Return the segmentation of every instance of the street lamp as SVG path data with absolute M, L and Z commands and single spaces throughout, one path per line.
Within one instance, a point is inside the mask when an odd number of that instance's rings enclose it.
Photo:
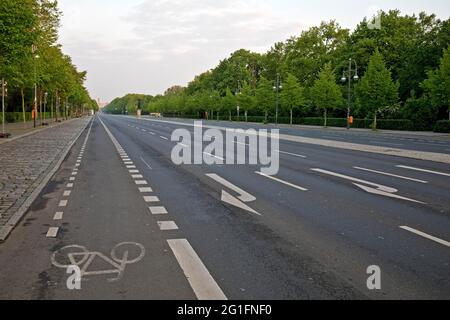
M 238 80 L 238 87 L 236 92 L 236 96 L 241 95 L 242 91 L 241 93 L 241 82 L 242 81 Z M 240 107 L 241 106 L 237 105 L 237 119 L 239 123 L 240 120 Z M 238 103 L 239 105 L 239 102 Z
M 356 82 L 357 81 L 359 80 L 358 70 L 358 66 L 356 62 L 356 61 L 351 58 L 349 60 L 349 66 L 347 72 L 345 69 L 343 72 L 343 76 L 341 80 L 344 83 L 348 81 L 348 97 L 347 124 L 347 129 L 350 129 L 351 104 L 352 100 L 352 80 Z M 355 68 L 353 70 L 353 64 Z
M 48 92 L 45 92 L 44 95 L 44 114 L 43 119 L 44 117 L 44 121 L 43 125 L 46 126 L 47 126 L 47 123 L 45 122 L 46 120 L 46 109 L 48 94 Z
M 34 124 L 34 128 L 36 128 L 37 107 L 37 71 L 36 62 L 34 62 L 34 74 L 35 78 L 34 91 L 34 103 L 33 110 L 34 120 L 33 118 Z M 33 44 L 32 49 L 32 54 L 33 54 L 35 59 L 39 59 L 39 55 L 37 54 L 35 54 L 37 50 L 37 46 Z
M 276 90 L 276 124 L 278 124 L 279 114 L 279 92 L 281 88 L 282 90 L 281 79 L 280 75 L 281 74 L 277 73 L 277 77 L 275 87 L 274 85 L 273 89 Z
M 7 87 L 6 89 L 7 83 L 2 77 L 1 83 L 2 91 L 2 131 L 1 138 L 7 138 L 11 135 L 7 133 L 5 131 L 5 96 L 7 92 Z

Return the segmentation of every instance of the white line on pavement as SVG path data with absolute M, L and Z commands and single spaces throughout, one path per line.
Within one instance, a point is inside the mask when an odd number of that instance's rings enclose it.
M 378 171 L 365 168 L 358 167 L 354 167 L 354 169 L 355 169 L 368 172 L 379 174 L 392 177 L 408 180 L 415 182 L 426 184 L 428 183 L 427 181 L 415 179 L 414 178 L 406 177 L 389 173 L 385 172 Z
M 237 197 L 242 201 L 247 202 L 252 202 L 256 200 L 256 197 L 255 197 L 247 192 L 238 187 L 221 177 L 216 174 L 207 174 L 205 175 L 212 179 L 226 187 L 236 192 L 241 196 Z
M 169 140 L 167 137 L 161 136 L 159 137 L 164 140 Z
M 290 155 L 296 157 L 303 158 L 307 158 L 306 156 L 298 154 L 287 152 L 282 151 L 278 150 L 275 151 L 281 154 Z
M 396 167 L 410 170 L 422 172 L 429 173 L 437 175 L 446 176 L 450 177 L 450 175 L 449 173 L 445 173 L 434 171 L 423 169 L 407 166 L 401 165 L 397 165 Z
M 144 201 L 148 203 L 151 203 L 160 202 L 159 198 L 155 196 L 144 196 Z
M 227 300 L 225 295 L 211 275 L 199 257 L 186 239 L 178 239 L 176 240 L 168 240 L 168 243 L 193 290 L 196 296 L 200 300 Z
M 223 161 L 225 161 L 225 159 L 221 157 L 219 157 L 210 153 L 204 152 L 202 153 L 204 154 L 217 159 Z
M 408 231 L 420 236 L 438 243 L 443 245 L 447 247 L 450 247 L 450 242 L 443 240 L 425 233 L 415 229 L 411 228 L 407 226 L 401 226 L 400 228 L 404 230 Z
M 75 177 L 71 177 L 70 176 L 69 181 L 74 181 L 77 179 Z
M 136 174 L 140 173 L 139 172 L 139 170 L 129 170 L 129 173 Z
M 59 228 L 55 227 L 50 227 L 47 233 L 46 237 L 49 238 L 56 238 L 59 231 Z
M 139 180 L 135 181 L 136 185 L 147 185 L 148 184 L 146 180 Z
M 68 201 L 66 200 L 61 200 L 59 204 L 59 207 L 66 207 L 68 203 Z
M 153 192 L 152 188 L 148 187 L 142 187 L 144 188 L 139 188 L 140 193 L 151 193 Z
M 143 177 L 143 175 L 137 174 L 133 175 L 132 174 L 132 179 L 142 179 Z
M 68 183 L 66 187 L 69 188 L 73 188 L 74 184 L 72 183 Z
M 161 215 L 168 214 L 168 212 L 166 208 L 164 207 L 159 206 L 157 207 L 149 207 L 149 209 L 153 216 L 154 215 Z
M 71 191 L 69 189 L 68 191 L 64 191 L 64 192 L 63 196 L 66 197 L 70 196 L 71 195 Z
M 308 191 L 308 189 L 304 188 L 286 181 L 280 179 L 275 177 L 264 174 L 261 172 L 254 172 L 259 175 L 273 180 L 279 182 L 283 184 L 299 190 L 302 191 Z
M 62 220 L 63 218 L 63 212 L 56 212 L 54 216 L 53 220 L 57 221 L 58 220 Z
M 172 231 L 177 230 L 179 229 L 175 222 L 173 221 L 158 221 L 157 223 L 161 231 Z
M 127 165 L 126 168 L 129 169 L 136 169 L 136 166 L 132 165 Z

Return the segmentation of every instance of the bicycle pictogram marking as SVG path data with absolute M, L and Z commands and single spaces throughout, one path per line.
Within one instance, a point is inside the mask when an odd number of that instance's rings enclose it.
M 125 271 L 127 265 L 134 264 L 142 260 L 145 255 L 145 249 L 143 245 L 133 242 L 124 242 L 117 245 L 112 249 L 109 257 L 100 252 L 94 251 L 89 251 L 86 247 L 78 245 L 73 245 L 67 246 L 53 253 L 51 260 L 52 264 L 57 268 L 66 269 L 75 266 L 80 267 L 82 280 L 86 280 L 84 277 L 106 275 L 116 275 L 115 278 L 108 279 L 109 282 L 112 282 L 121 280 Z M 88 271 L 94 262 L 102 259 L 102 263 L 106 263 L 112 267 L 109 269 L 97 271 Z M 130 257 L 130 250 L 133 246 L 135 251 L 140 251 L 136 258 L 132 259 Z M 119 257 L 119 251 L 123 251 L 122 257 Z M 60 261 L 64 258 L 63 262 Z

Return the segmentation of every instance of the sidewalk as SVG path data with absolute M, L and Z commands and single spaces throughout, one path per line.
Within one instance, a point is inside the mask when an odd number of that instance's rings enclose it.
M 12 229 L 26 212 L 36 196 L 59 167 L 62 161 L 92 118 L 86 117 L 68 121 L 39 129 L 35 131 L 32 127 L 27 129 L 23 124 L 14 124 L 10 129 L 22 132 L 22 136 L 11 139 L 4 139 L 0 144 L 0 241 L 3 241 Z

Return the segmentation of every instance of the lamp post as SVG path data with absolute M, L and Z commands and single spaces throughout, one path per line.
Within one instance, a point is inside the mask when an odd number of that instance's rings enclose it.
M 355 82 L 359 80 L 358 70 L 358 66 L 356 62 L 356 61 L 351 58 L 349 60 L 349 66 L 347 72 L 345 69 L 343 72 L 342 82 L 344 83 L 348 81 L 348 99 L 347 104 L 348 102 L 347 119 L 347 129 L 350 129 L 351 106 L 352 98 L 352 80 L 356 81 Z M 355 68 L 353 70 L 353 66 L 354 64 Z
M 34 66 L 34 74 L 35 78 L 34 91 L 34 103 L 33 108 L 34 120 L 33 118 L 34 124 L 34 128 L 36 128 L 37 107 L 37 71 L 36 60 L 39 59 L 39 55 L 35 54 L 37 50 L 37 46 L 33 44 L 32 49 L 32 53 L 35 59 Z
M 277 73 L 277 77 L 275 87 L 274 85 L 274 89 L 276 92 L 276 124 L 278 124 L 279 114 L 279 92 L 281 88 L 282 90 L 281 79 L 280 75 L 281 74 Z
M 236 93 L 236 97 L 238 97 L 238 95 L 241 95 L 241 83 L 239 79 L 238 82 L 238 87 Z M 237 110 L 237 120 L 239 123 L 240 119 L 240 108 L 239 103 L 238 101 Z
M 5 96 L 7 91 L 6 86 L 7 86 L 7 82 L 6 82 L 3 77 L 1 81 L 2 93 L 2 133 L 1 137 L 4 138 L 10 137 L 8 136 L 10 135 L 6 133 L 5 128 Z
M 44 121 L 43 125 L 45 126 L 47 125 L 45 121 L 46 121 L 46 109 L 48 94 L 46 91 L 44 94 L 44 117 L 43 115 Z

